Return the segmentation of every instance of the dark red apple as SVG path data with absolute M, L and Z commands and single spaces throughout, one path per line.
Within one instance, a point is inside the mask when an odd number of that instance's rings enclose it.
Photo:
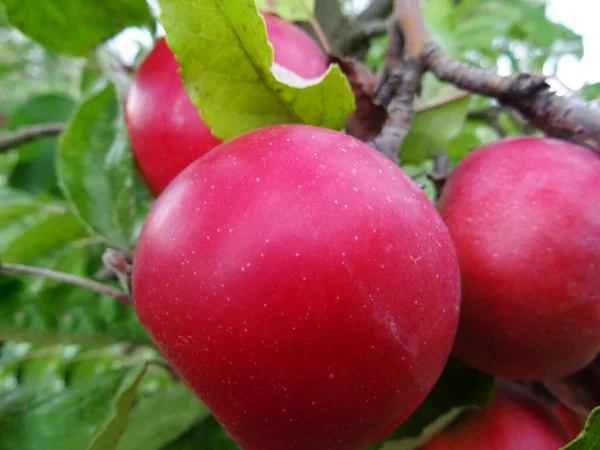
M 457 249 L 462 277 L 462 309 L 454 354 L 468 364 L 488 373 L 509 378 L 528 379 L 558 378 L 575 371 L 591 360 L 600 349 L 600 156 L 582 147 L 559 140 L 527 137 L 503 140 L 486 145 L 470 154 L 457 165 L 444 188 L 440 201 L 440 210 Z
M 193 163 L 172 182 L 154 204 L 141 233 L 134 261 L 133 294 L 138 315 L 160 350 L 244 450 L 360 450 L 407 418 L 432 388 L 447 361 L 457 327 L 460 292 L 459 270 L 451 239 L 437 211 L 420 189 L 398 167 L 367 145 L 338 131 L 299 125 L 280 125 L 254 131 L 223 144 Z
M 434 437 L 420 450 L 558 450 L 568 443 L 567 438 L 561 432 L 558 423 L 547 407 L 531 394 L 517 387 L 502 386 L 489 407 L 472 413 Z
M 570 441 L 575 439 L 584 430 L 587 417 L 572 410 L 562 404 L 557 402 L 552 407 L 553 412 L 562 425 Z
M 143 178 L 152 192 L 157 196 L 178 173 L 193 161 L 220 143 L 203 121 L 184 88 L 179 71 L 179 66 L 165 40 L 161 38 L 143 62 L 135 76 L 126 98 L 125 115 L 133 153 Z M 315 78 L 324 74 L 328 67 L 328 59 L 311 37 L 297 26 L 271 14 L 263 14 L 269 40 L 274 50 L 274 62 L 304 78 Z

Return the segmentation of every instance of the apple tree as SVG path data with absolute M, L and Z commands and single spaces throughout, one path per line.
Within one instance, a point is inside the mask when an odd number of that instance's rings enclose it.
M 582 36 L 547 18 L 547 0 L 103 0 L 0 0 L 0 450 L 236 450 L 304 450 L 595 449 L 600 433 L 600 82 L 574 91 L 556 76 L 561 59 L 583 57 Z

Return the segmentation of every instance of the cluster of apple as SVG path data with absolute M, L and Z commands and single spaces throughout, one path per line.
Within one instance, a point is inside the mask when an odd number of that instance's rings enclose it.
M 583 367 L 600 351 L 600 158 L 586 149 L 560 140 L 531 137 L 498 141 L 471 152 L 453 170 L 436 207 L 401 169 L 367 145 L 341 132 L 304 125 L 278 125 L 255 130 L 224 143 L 213 136 L 184 91 L 176 60 L 164 40 L 160 40 L 139 69 L 127 99 L 126 116 L 133 150 L 142 175 L 157 198 L 144 225 L 136 251 L 133 274 L 133 296 L 139 318 L 169 362 L 244 450 L 361 450 L 384 437 L 413 413 L 436 383 L 451 353 L 479 370 L 506 379 L 534 380 L 562 377 Z M 474 448 L 555 450 L 571 438 L 528 392 L 501 387 L 490 407 L 472 414 L 425 445 L 427 450 Z M 263 14 L 276 62 L 305 78 L 316 78 L 328 70 L 327 58 L 305 32 L 275 15 Z

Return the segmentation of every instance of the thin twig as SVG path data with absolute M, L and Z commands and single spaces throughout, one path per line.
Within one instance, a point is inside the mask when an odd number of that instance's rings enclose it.
M 312 16 L 309 21 L 309 22 L 313 29 L 319 41 L 326 53 L 331 54 L 331 47 L 327 38 L 319 22 L 316 17 Z
M 13 132 L 0 133 L 0 153 L 19 145 L 44 137 L 57 135 L 63 132 L 67 125 L 60 123 L 49 123 L 47 124 L 41 124 L 23 127 Z
M 16 273 L 26 274 L 48 278 L 85 288 L 114 298 L 127 305 L 131 305 L 131 298 L 124 292 L 111 286 L 96 282 L 92 280 L 74 275 L 43 268 L 35 267 L 19 264 L 8 264 L 4 263 L 0 265 L 0 275 L 4 275 L 11 276 Z

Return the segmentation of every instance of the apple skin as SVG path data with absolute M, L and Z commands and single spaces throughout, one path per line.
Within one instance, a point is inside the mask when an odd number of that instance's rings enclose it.
M 175 176 L 193 161 L 221 143 L 203 121 L 184 88 L 177 62 L 164 37 L 157 40 L 155 46 L 142 63 L 133 80 L 128 92 L 125 104 L 125 117 L 133 153 L 142 176 L 150 190 L 155 196 L 159 195 Z M 324 74 L 328 68 L 328 59 L 310 36 L 297 26 L 271 14 L 263 14 L 269 40 L 274 50 L 274 61 L 304 78 L 315 78 Z
M 413 182 L 393 163 L 362 142 L 336 131 L 302 125 L 279 125 L 250 132 L 217 147 L 184 170 L 157 199 L 144 224 L 136 251 L 133 273 L 133 295 L 138 317 L 162 353 L 243 450 L 359 450 L 391 431 L 412 413 L 435 384 L 448 358 L 457 327 L 460 302 L 460 276 L 455 252 L 448 232 L 434 206 Z
M 439 209 L 450 231 L 458 253 L 462 279 L 462 305 L 458 331 L 453 354 L 466 363 L 485 372 L 506 378 L 527 379 L 559 378 L 585 366 L 600 350 L 600 213 L 600 157 L 585 148 L 556 139 L 524 137 L 501 140 L 481 147 L 461 160 L 451 174 L 440 198 Z
M 561 403 L 557 403 L 552 406 L 553 412 L 562 425 L 570 441 L 571 441 L 578 437 L 585 428 L 587 417 L 577 413 L 578 412 L 573 411 Z
M 548 408 L 531 393 L 515 386 L 501 386 L 496 393 L 491 405 L 486 408 L 471 413 L 457 423 L 444 430 L 423 446 L 420 450 L 523 450 L 527 449 L 536 450 L 558 450 L 568 443 L 566 436 L 561 432 L 560 425 Z

